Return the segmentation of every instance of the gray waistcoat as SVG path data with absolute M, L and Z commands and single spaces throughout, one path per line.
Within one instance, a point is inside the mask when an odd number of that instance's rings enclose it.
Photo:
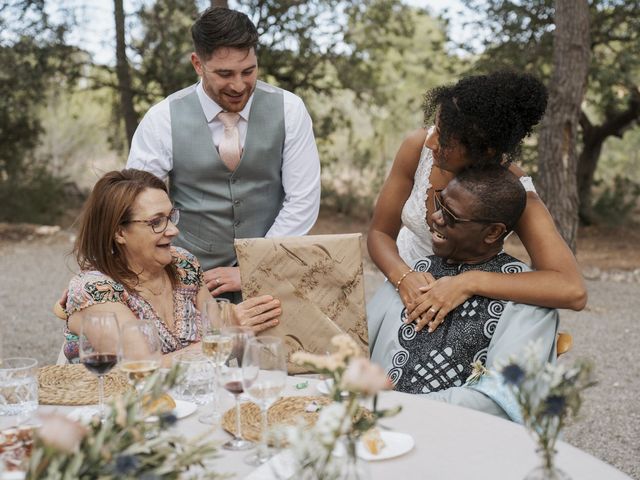
M 281 208 L 284 197 L 281 178 L 282 156 L 285 135 L 283 98 L 281 90 L 265 91 L 258 86 L 254 93 L 244 148 L 240 163 L 235 172 L 230 172 L 219 157 L 195 90 L 189 94 L 170 102 L 173 160 L 173 168 L 170 174 L 170 195 L 176 207 L 180 209 L 180 234 L 176 243 L 196 255 L 205 270 L 220 266 L 232 266 L 237 262 L 233 244 L 234 238 L 263 237 L 272 225 Z

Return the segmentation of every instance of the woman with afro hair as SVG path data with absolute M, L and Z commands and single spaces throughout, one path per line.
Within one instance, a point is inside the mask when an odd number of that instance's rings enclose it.
M 512 162 L 519 155 L 522 142 L 541 119 L 546 109 L 547 93 L 543 84 L 531 75 L 503 71 L 487 75 L 470 76 L 453 85 L 438 87 L 426 93 L 424 107 L 425 125 L 434 124 L 431 128 L 422 127 L 408 135 L 400 147 L 376 205 L 368 236 L 368 249 L 372 259 L 398 291 L 411 319 L 433 331 L 450 311 L 474 295 L 547 307 L 580 310 L 585 307 L 587 296 L 586 289 L 574 256 L 558 232 L 550 214 L 536 193 L 530 178 Z M 457 173 L 466 168 L 491 164 L 502 165 L 520 178 L 527 191 L 526 208 L 515 230 L 531 258 L 533 272 L 509 274 L 473 271 L 435 281 L 429 274 L 412 271 L 412 261 L 432 254 L 430 214 L 434 211 L 434 192 L 442 190 Z

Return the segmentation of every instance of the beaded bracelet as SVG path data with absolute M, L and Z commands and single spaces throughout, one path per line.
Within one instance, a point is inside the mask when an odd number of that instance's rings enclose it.
M 402 282 L 409 274 L 414 272 L 414 270 L 410 268 L 407 272 L 405 272 L 397 282 L 395 288 L 396 292 L 399 292 L 399 289 Z

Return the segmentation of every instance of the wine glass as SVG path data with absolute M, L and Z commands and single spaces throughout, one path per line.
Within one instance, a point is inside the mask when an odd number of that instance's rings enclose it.
M 268 409 L 280 396 L 286 385 L 287 377 L 286 351 L 283 341 L 279 338 L 271 336 L 262 336 L 248 341 L 245 348 L 242 365 L 242 382 L 245 393 L 260 407 L 262 416 L 261 442 L 256 453 L 247 457 L 246 462 L 251 465 L 257 466 L 268 461 L 272 455 L 267 442 L 267 415 Z
M 98 377 L 99 414 L 101 419 L 105 419 L 104 398 L 104 377 L 117 363 L 118 359 L 119 329 L 116 315 L 112 312 L 102 312 L 98 313 L 86 313 L 81 320 L 81 330 L 79 340 L 79 355 L 80 361 L 87 369 Z
M 140 320 L 123 325 L 121 333 L 121 360 L 120 369 L 126 374 L 129 381 L 136 389 L 139 393 L 144 387 L 144 380 L 156 371 L 161 366 L 162 353 L 161 342 L 155 325 L 152 321 L 146 320 Z
M 203 354 L 207 357 L 214 367 L 217 375 L 219 368 L 227 359 L 231 352 L 232 346 L 230 338 L 222 334 L 223 328 L 233 324 L 233 308 L 229 300 L 220 298 L 207 301 L 205 305 L 205 313 L 202 317 L 202 327 L 201 342 Z M 199 417 L 199 421 L 206 424 L 211 424 L 215 425 L 219 420 L 218 406 L 219 400 L 218 389 L 216 388 L 213 393 L 211 412 L 203 414 Z
M 218 383 L 235 397 L 236 415 L 236 433 L 234 438 L 223 444 L 223 448 L 231 450 L 245 450 L 253 447 L 254 443 L 242 438 L 241 429 L 241 421 L 240 396 L 243 392 L 242 371 L 242 363 L 245 345 L 253 336 L 251 329 L 244 327 L 224 327 L 221 332 L 223 336 L 230 338 L 231 344 L 231 352 L 228 358 L 218 369 Z

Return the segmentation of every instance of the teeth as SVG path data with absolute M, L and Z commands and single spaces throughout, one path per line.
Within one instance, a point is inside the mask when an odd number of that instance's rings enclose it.
M 441 240 L 445 240 L 447 238 L 445 237 L 441 234 L 439 232 L 435 231 L 434 234 L 435 237 Z

